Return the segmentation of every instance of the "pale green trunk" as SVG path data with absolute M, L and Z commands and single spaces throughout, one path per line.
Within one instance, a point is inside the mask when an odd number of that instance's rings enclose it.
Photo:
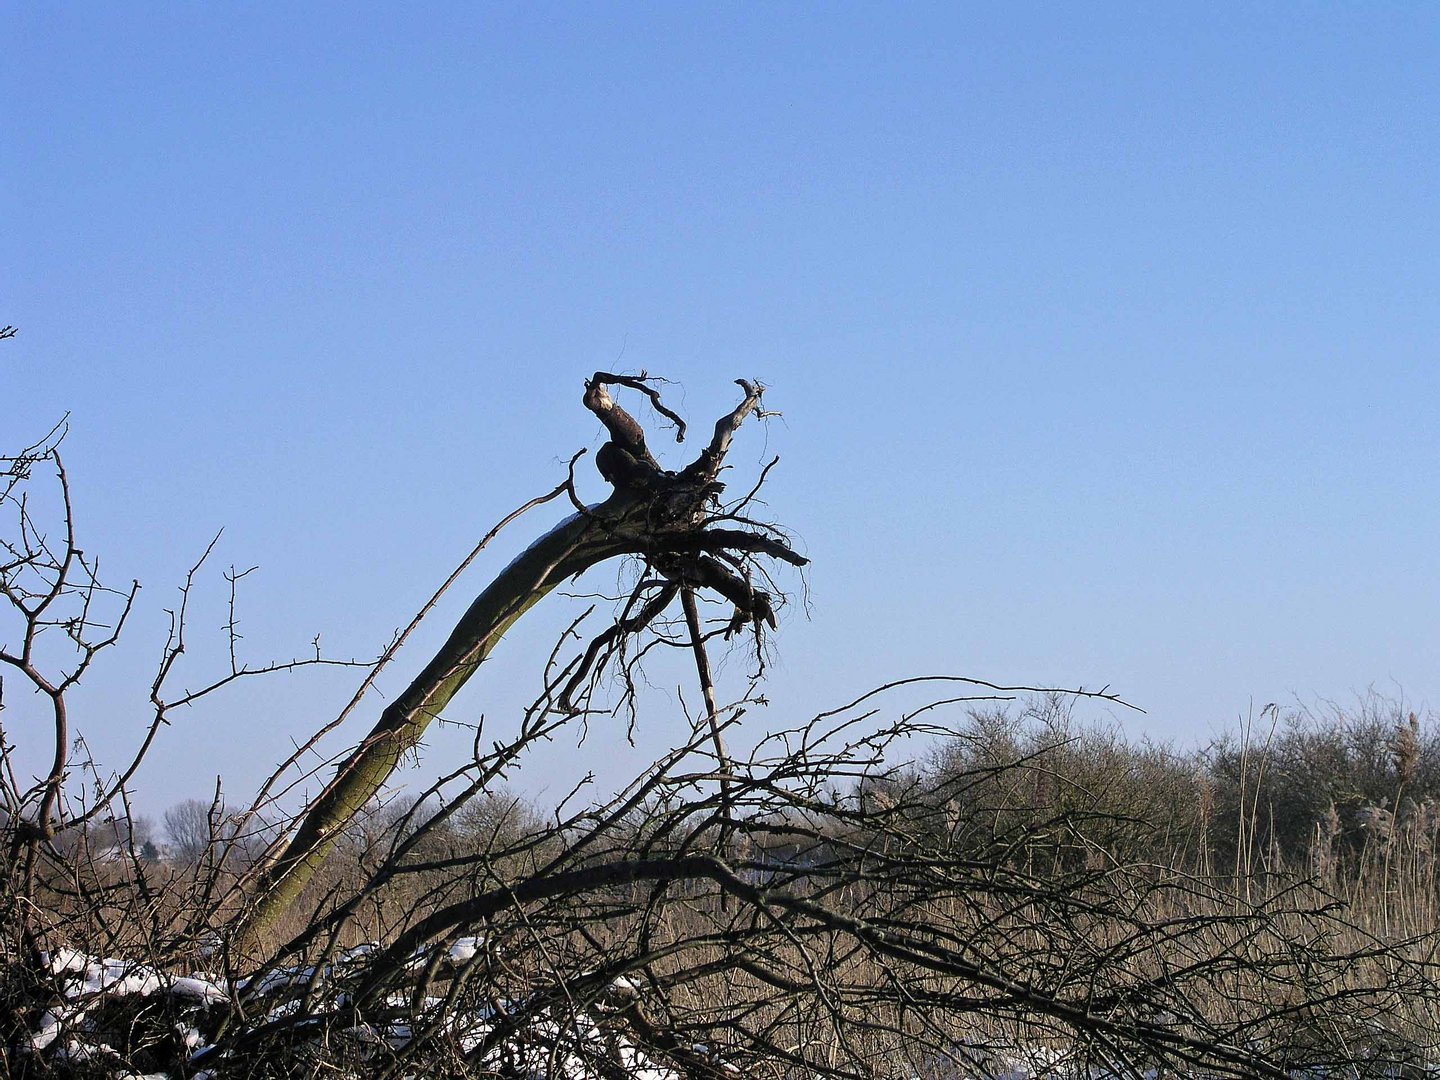
M 270 934 L 282 914 L 295 903 L 316 869 L 323 863 L 340 831 L 380 792 L 407 750 L 415 746 L 431 720 L 440 714 L 515 621 L 556 586 L 608 558 L 635 550 L 635 537 L 625 537 L 624 518 L 637 503 L 632 495 L 618 494 L 599 506 L 562 522 L 515 559 L 472 603 L 440 650 L 402 695 L 384 710 L 372 731 L 341 767 L 333 782 L 307 811 L 288 847 L 260 881 L 255 904 L 236 932 L 235 947 L 240 958 L 249 955 Z

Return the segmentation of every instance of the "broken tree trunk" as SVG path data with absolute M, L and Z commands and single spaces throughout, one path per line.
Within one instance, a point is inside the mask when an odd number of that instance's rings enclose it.
M 722 485 L 716 480 L 736 429 L 760 404 L 762 387 L 737 380 L 745 393 L 740 405 L 718 421 L 711 441 L 691 464 L 679 472 L 663 471 L 646 446 L 642 426 L 613 400 L 607 386 L 624 386 L 648 395 L 657 410 L 677 424 L 677 441 L 683 440 L 684 422 L 664 406 L 646 378 L 598 373 L 586 382 L 584 403 L 604 424 L 611 437 L 595 457 L 598 469 L 615 490 L 606 501 L 580 511 L 548 532 L 505 568 L 469 607 L 441 649 L 400 696 L 385 709 L 374 727 L 304 814 L 288 843 L 260 876 L 253 902 L 241 919 L 232 944 L 241 961 L 253 957 L 329 853 L 338 834 L 383 787 L 403 757 L 479 667 L 512 624 L 556 586 L 615 556 L 639 555 L 679 589 L 712 589 L 733 605 L 732 627 L 775 625 L 771 597 L 751 584 L 742 567 L 757 553 L 802 566 L 805 561 L 773 534 L 748 528 L 710 528 Z

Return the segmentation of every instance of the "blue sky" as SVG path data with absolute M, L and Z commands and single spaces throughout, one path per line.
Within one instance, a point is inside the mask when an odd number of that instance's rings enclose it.
M 781 454 L 770 505 L 812 558 L 809 613 L 783 625 L 766 724 L 817 709 L 890 676 L 932 671 L 1055 685 L 1111 685 L 1148 712 L 1120 717 L 1128 731 L 1197 742 L 1267 701 L 1350 699 L 1371 684 L 1423 706 L 1440 698 L 1436 487 L 1440 265 L 1440 11 L 1430 5 L 322 5 L 5 6 L 0 321 L 22 329 L 1 351 L 0 434 L 13 447 L 70 412 L 69 454 L 84 541 L 116 580 L 141 579 L 144 605 L 128 644 L 93 681 L 79 722 L 103 757 L 115 757 L 135 732 L 173 589 L 215 530 L 225 528 L 215 567 L 260 565 L 241 600 L 252 658 L 303 652 L 316 632 L 341 654 L 376 650 L 493 519 L 556 481 L 572 451 L 601 441 L 579 402 L 582 378 L 597 368 L 647 369 L 677 381 L 676 402 L 703 425 L 734 400 L 733 377 L 760 377 L 783 415 L 736 446 L 742 470 Z M 325 680 L 281 682 L 176 724 L 140 785 L 147 807 L 207 793 L 218 772 L 239 792 L 344 689 Z M 502 718 L 522 679 L 497 660 L 460 709 Z M 641 727 L 641 753 L 677 737 L 662 702 Z M 516 663 L 539 648 L 558 613 L 544 613 L 511 644 Z M 6 719 L 16 742 L 32 736 L 11 681 Z M 594 745 L 555 770 L 613 765 Z M 437 733 L 428 753 L 451 760 L 465 745 Z M 549 521 L 544 510 L 510 538 L 520 545 Z M 508 548 L 461 586 L 473 594 Z

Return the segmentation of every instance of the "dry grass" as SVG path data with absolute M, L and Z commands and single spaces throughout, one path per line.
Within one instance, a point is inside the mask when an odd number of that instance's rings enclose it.
M 1429 727 L 1406 716 L 1388 731 L 1370 725 L 1392 758 L 1396 811 L 1361 801 L 1311 822 L 1303 849 L 1267 809 L 1274 792 L 1295 790 L 1296 745 L 1317 745 L 1304 722 L 1201 759 L 1081 726 L 1043 701 L 1028 716 L 975 715 L 922 764 L 868 770 L 826 806 L 811 799 L 821 782 L 776 796 L 775 764 L 740 775 L 732 800 L 752 813 L 730 824 L 725 855 L 738 885 L 700 876 L 585 884 L 443 924 L 440 947 L 462 932 L 484 935 L 479 954 L 460 970 L 432 966 L 429 990 L 450 1012 L 516 1010 L 513 1038 L 545 1017 L 583 1014 L 656 1048 L 705 1046 L 707 1059 L 741 1062 L 748 1075 L 780 1079 L 801 1074 L 949 1078 L 997 1070 L 1023 1052 L 1044 1060 L 1192 1071 L 1197 1074 L 1330 1067 L 1370 1077 L 1430 1064 L 1440 1042 L 1434 974 L 1440 904 L 1435 858 L 1440 832 L 1423 776 Z M 563 826 L 534 812 L 457 814 L 394 861 L 397 822 L 381 823 L 342 848 L 279 935 L 293 960 L 331 954 L 364 941 L 387 941 L 474 898 L 638 855 L 677 857 L 714 843 L 714 793 L 694 804 L 656 799 L 634 813 Z M 224 967 L 213 947 L 233 917 L 243 865 L 206 857 L 189 866 L 117 856 L 114 850 L 48 862 L 36 896 L 50 940 L 175 971 Z M 8 1037 L 22 1038 L 46 989 L 8 968 L 6 991 L 16 1006 Z M 424 1060 L 456 1062 L 454 1075 L 483 1075 L 442 1030 Z M 273 1045 L 254 1060 L 282 1067 Z

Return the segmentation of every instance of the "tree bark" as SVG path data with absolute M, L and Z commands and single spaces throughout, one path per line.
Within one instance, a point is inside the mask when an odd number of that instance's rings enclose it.
M 606 385 L 623 385 L 648 394 L 664 416 L 679 420 L 661 405 L 644 378 L 600 373 L 587 381 L 584 403 L 605 425 L 612 438 L 597 455 L 597 467 L 615 489 L 610 498 L 563 521 L 522 553 L 475 599 L 440 650 L 382 716 L 306 812 L 284 851 L 259 876 L 254 902 L 241 917 L 231 945 L 241 963 L 258 956 L 261 945 L 325 859 L 342 829 L 382 788 L 403 757 L 480 666 L 510 626 L 556 586 L 615 556 L 639 553 L 657 562 L 669 577 L 716 590 L 736 607 L 736 623 L 774 624 L 770 598 L 715 561 L 696 552 L 725 550 L 772 555 L 798 565 L 806 561 L 773 537 L 730 529 L 705 531 L 706 513 L 721 487 L 715 480 L 736 427 L 759 406 L 761 388 L 742 382 L 745 400 L 717 423 L 712 441 L 683 472 L 663 472 L 646 445 L 642 427 L 611 399 Z
M 513 561 L 472 603 L 442 647 L 404 692 L 383 711 L 374 728 L 308 810 L 287 848 L 261 878 L 256 903 L 245 919 L 235 945 L 241 955 L 249 954 L 297 897 L 330 850 L 338 833 L 382 788 L 406 752 L 415 746 L 431 721 L 443 711 L 515 621 L 561 583 L 603 561 L 634 548 L 633 537 L 627 542 L 619 527 L 635 500 L 628 492 L 619 492 L 586 514 L 576 513 L 552 529 Z

